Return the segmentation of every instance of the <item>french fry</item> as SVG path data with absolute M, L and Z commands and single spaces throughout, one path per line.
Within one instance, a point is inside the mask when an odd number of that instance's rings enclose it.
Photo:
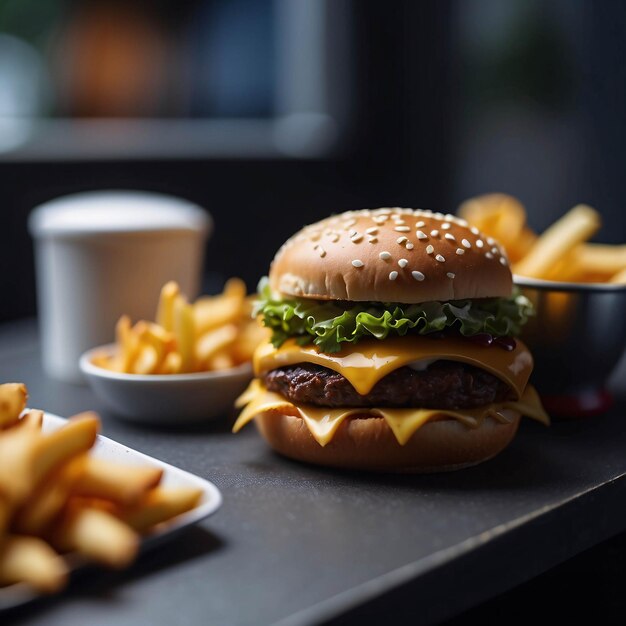
M 626 245 L 613 245 L 584 243 L 577 246 L 548 272 L 545 277 L 554 280 L 574 282 L 609 282 L 613 276 L 622 269 L 626 268 Z
M 12 535 L 7 537 L 0 547 L 0 586 L 20 582 L 26 582 L 41 593 L 51 593 L 59 590 L 65 585 L 67 577 L 67 568 L 63 559 L 44 541 L 38 537 Z
M 86 455 L 79 455 L 49 477 L 32 493 L 28 500 L 18 511 L 14 517 L 12 524 L 13 529 L 22 534 L 35 535 L 40 535 L 44 533 L 64 507 L 69 498 L 75 483 L 79 478 L 84 469 L 86 461 Z
M 528 254 L 514 266 L 515 273 L 525 276 L 543 278 L 576 246 L 585 241 L 597 231 L 600 225 L 599 214 L 593 209 L 585 205 L 578 205 L 547 229 L 539 238 Z
M 175 337 L 172 332 L 166 330 L 157 323 L 145 322 L 139 322 L 136 326 L 141 340 L 146 343 L 152 345 L 157 351 L 159 361 L 160 363 L 166 353 L 174 349 L 176 345 Z
M 613 276 L 612 275 L 610 282 L 616 284 L 626 284 L 626 268 L 625 268 Z
M 268 339 L 271 332 L 269 328 L 263 326 L 256 320 L 249 320 L 241 325 L 236 340 L 231 347 L 231 352 L 236 364 L 244 363 L 251 360 L 255 350 L 260 343 Z
M 195 370 L 196 362 L 195 337 L 195 324 L 192 306 L 179 296 L 176 300 L 174 306 L 174 334 L 176 338 L 177 347 L 181 357 L 181 368 L 183 372 L 191 372 Z
M 496 239 L 506 248 L 508 254 L 512 261 L 520 259 L 527 251 L 535 236 L 529 229 L 525 227 L 526 219 L 525 209 L 521 202 L 512 196 L 500 193 L 492 193 L 471 198 L 462 203 L 458 210 L 459 215 L 480 229 L 483 233 Z
M 81 474 L 73 485 L 72 492 L 76 495 L 104 499 L 127 506 L 136 503 L 150 489 L 154 487 L 160 482 L 163 472 L 161 468 L 146 466 L 136 466 L 112 463 L 91 456 L 86 462 Z
M 57 523 L 56 527 L 50 533 L 51 544 L 60 551 L 68 551 L 75 550 L 95 561 L 113 568 L 124 568 L 134 560 L 139 548 L 139 539 L 136 533 L 126 524 L 106 511 L 95 508 L 83 508 L 79 500 L 70 503 L 67 511 Z
M 20 420 L 15 426 L 2 432 L 0 436 L 0 495 L 12 510 L 23 502 L 35 485 L 34 460 L 37 446 L 41 435 L 28 426 L 28 421 Z
M 242 314 L 242 309 L 246 295 L 246 287 L 244 282 L 237 278 L 232 278 L 227 281 L 222 294 L 217 296 L 207 296 L 199 298 L 194 305 L 194 314 L 199 337 L 209 331 L 219 327 L 239 320 Z
M 174 331 L 174 313 L 175 303 L 179 296 L 180 292 L 178 284 L 174 281 L 170 281 L 164 285 L 161 291 L 156 317 L 157 324 L 167 331 L 172 332 Z
M 232 355 L 228 352 L 224 350 L 225 351 L 220 351 L 213 355 L 207 362 L 207 368 L 209 371 L 213 371 L 229 369 L 236 365 L 235 361 Z
M 179 352 L 174 351 L 167 354 L 164 359 L 157 373 L 162 374 L 177 374 L 181 373 L 182 369 L 182 358 Z
M 95 442 L 100 423 L 97 415 L 92 412 L 86 412 L 70 418 L 67 424 L 57 430 L 38 439 L 35 446 L 35 456 L 33 462 L 34 481 L 36 485 L 53 470 L 76 455 L 83 453 L 90 449 Z
M 579 266 L 584 267 L 587 273 L 602 276 L 607 280 L 620 271 L 626 268 L 626 245 L 612 245 L 587 243 L 579 246 L 570 254 L 571 260 Z
M 120 518 L 138 532 L 143 532 L 159 524 L 196 507 L 202 494 L 201 489 L 189 488 L 170 488 L 158 487 L 148 492 L 145 497 L 138 506 L 124 510 L 120 510 L 118 514 Z
M 138 351 L 137 356 L 131 368 L 131 373 L 138 374 L 151 374 L 156 372 L 159 362 L 159 356 L 157 350 L 153 345 L 142 343 Z
M 43 422 L 43 411 L 36 409 L 32 409 L 20 418 L 20 426 L 23 428 L 29 429 L 33 431 L 41 431 L 42 426 Z
M 225 348 L 233 343 L 237 337 L 238 331 L 237 326 L 233 324 L 229 324 L 208 332 L 201 336 L 198 341 L 196 348 L 196 357 L 199 363 L 207 363 L 214 356 Z
M 25 385 L 20 383 L 7 383 L 0 385 L 0 428 L 8 426 L 16 422 L 26 406 L 27 396 L 27 391 Z
M 117 353 L 111 362 L 112 369 L 122 372 L 129 372 L 137 355 L 139 344 L 138 336 L 133 332 L 129 317 L 125 315 L 118 320 L 116 327 Z
M 516 198 L 508 194 L 495 192 L 479 195 L 465 200 L 459 207 L 458 214 L 465 219 L 474 223 L 482 222 L 487 224 L 491 222 L 495 223 L 502 220 L 504 214 L 508 214 L 506 220 L 516 232 L 520 232 L 526 222 L 526 212 L 523 204 Z

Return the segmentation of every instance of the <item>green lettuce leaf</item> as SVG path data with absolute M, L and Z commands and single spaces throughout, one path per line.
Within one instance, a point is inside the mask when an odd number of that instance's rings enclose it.
M 366 302 L 321 301 L 297 298 L 279 297 L 272 294 L 266 277 L 258 284 L 259 298 L 255 303 L 253 316 L 260 315 L 264 325 L 272 329 L 271 341 L 276 348 L 292 336 L 302 345 L 312 342 L 328 353 L 340 351 L 342 343 L 354 343 L 363 338 L 374 337 L 382 340 L 389 335 L 424 334 L 451 329 L 456 330 L 466 337 L 486 332 L 494 336 L 517 336 L 533 311 L 530 300 L 516 292 L 509 298 L 492 298 L 411 304 Z

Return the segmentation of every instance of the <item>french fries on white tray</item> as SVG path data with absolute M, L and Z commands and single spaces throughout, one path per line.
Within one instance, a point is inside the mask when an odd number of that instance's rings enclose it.
M 122 568 L 132 562 L 138 551 L 141 534 L 150 532 L 159 525 L 196 507 L 203 492 L 197 488 L 167 488 L 160 485 L 163 472 L 162 468 L 113 463 L 90 455 L 100 424 L 98 416 L 89 412 L 74 416 L 62 427 L 50 433 L 42 432 L 43 411 L 26 409 L 27 391 L 23 383 L 0 384 L 0 587 L 22 582 L 43 593 L 56 592 L 65 585 L 67 577 L 66 553 L 78 553 L 95 562 L 114 568 Z

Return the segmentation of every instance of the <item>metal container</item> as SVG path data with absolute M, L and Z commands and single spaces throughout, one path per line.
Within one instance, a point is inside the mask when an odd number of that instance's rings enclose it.
M 535 361 L 532 380 L 541 395 L 546 407 L 552 414 L 573 417 L 603 412 L 611 405 L 611 399 L 606 389 L 607 382 L 624 351 L 626 344 L 626 285 L 589 283 L 583 284 L 558 282 L 515 276 L 514 281 L 534 305 L 535 313 L 524 328 L 521 339 L 531 348 Z

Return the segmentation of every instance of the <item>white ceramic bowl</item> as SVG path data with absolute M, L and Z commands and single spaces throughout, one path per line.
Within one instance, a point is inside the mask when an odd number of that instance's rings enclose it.
M 109 345 L 94 348 L 84 353 L 80 359 L 80 369 L 97 397 L 116 415 L 138 423 L 168 425 L 197 424 L 225 416 L 233 410 L 234 401 L 245 389 L 252 376 L 252 368 L 249 363 L 228 370 L 185 374 L 155 375 L 145 375 L 117 373 L 93 364 L 93 356 L 111 354 L 115 346 Z

